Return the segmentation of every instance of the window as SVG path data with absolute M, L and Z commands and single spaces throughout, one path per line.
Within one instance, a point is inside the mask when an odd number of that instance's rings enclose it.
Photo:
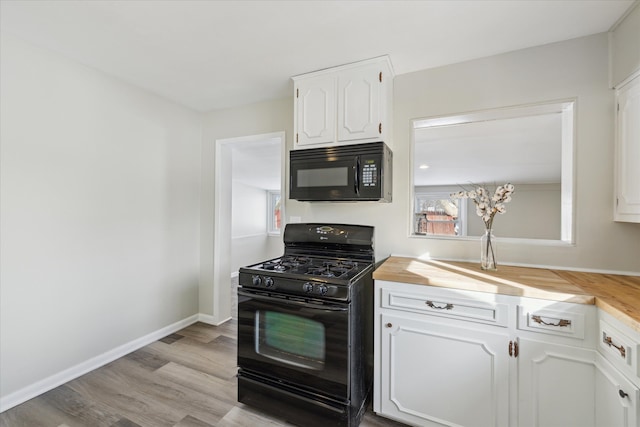
M 267 205 L 268 213 L 267 211 L 268 219 L 267 221 L 268 231 L 269 234 L 279 235 L 281 231 L 281 196 L 279 191 L 268 191 L 268 201 Z
M 466 227 L 465 225 L 466 199 L 450 199 L 449 193 L 416 193 L 415 199 L 414 226 L 414 234 L 423 235 L 452 236 L 457 236 L 466 235 Z

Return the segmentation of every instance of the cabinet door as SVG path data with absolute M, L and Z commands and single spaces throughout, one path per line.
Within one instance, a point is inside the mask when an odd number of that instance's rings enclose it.
M 506 333 L 496 333 L 450 326 L 438 323 L 384 314 L 380 318 L 381 352 L 380 357 L 381 375 L 380 388 L 381 414 L 417 426 L 457 425 L 462 426 L 504 426 L 508 425 L 509 401 L 509 374 L 508 337 Z
M 525 339 L 519 339 L 519 354 L 517 359 L 519 392 L 518 399 L 519 427 L 531 426 L 542 427 L 560 426 L 565 427 L 595 427 L 595 413 L 594 409 L 595 395 L 596 352 L 592 350 Z
M 336 79 L 332 76 L 327 76 L 307 79 L 296 82 L 296 137 L 295 145 L 300 146 L 331 143 L 335 141 L 336 105 Z
M 375 65 L 343 71 L 338 78 L 338 141 L 347 141 L 374 138 L 378 138 L 382 131 L 382 93 L 383 83 L 381 79 L 381 70 L 379 66 Z
M 640 75 L 626 84 L 617 91 L 617 116 L 616 153 L 616 194 L 615 221 L 640 222 Z
M 640 421 L 638 411 L 638 401 L 640 394 L 639 389 L 635 386 L 607 361 L 598 355 L 598 368 L 596 371 L 596 400 L 595 413 L 596 419 L 595 426 L 637 427 Z

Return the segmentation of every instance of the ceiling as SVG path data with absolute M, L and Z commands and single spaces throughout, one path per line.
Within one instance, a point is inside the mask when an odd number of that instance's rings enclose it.
M 281 190 L 282 143 L 280 138 L 267 138 L 269 139 L 240 142 L 231 144 L 232 180 L 246 185 L 267 190 Z
M 23 1 L 1 0 L 0 5 L 0 28 L 32 43 L 52 50 L 190 108 L 204 112 L 290 96 L 291 87 L 290 76 L 387 54 L 391 59 L 396 75 L 607 31 L 634 3 L 630 0 L 582 1 L 578 0 L 430 1 L 203 1 L 142 0 L 134 1 Z

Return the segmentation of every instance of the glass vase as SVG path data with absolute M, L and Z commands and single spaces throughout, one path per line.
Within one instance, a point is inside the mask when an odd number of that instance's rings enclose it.
M 481 270 L 487 270 L 496 271 L 497 269 L 496 254 L 497 256 L 495 241 L 495 237 L 493 234 L 492 229 L 486 229 L 484 234 L 481 238 Z

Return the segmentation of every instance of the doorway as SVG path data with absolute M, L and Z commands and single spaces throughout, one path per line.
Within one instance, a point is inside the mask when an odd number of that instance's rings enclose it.
M 216 140 L 215 155 L 214 221 L 213 300 L 214 317 L 221 323 L 235 316 L 236 301 L 235 294 L 238 268 L 278 256 L 282 254 L 282 238 L 278 231 L 273 229 L 271 219 L 275 205 L 273 202 L 276 195 L 280 195 L 282 202 L 285 200 L 284 183 L 285 132 L 272 133 Z M 284 218 L 284 202 L 278 205 L 280 218 Z M 281 230 L 285 224 L 278 224 Z

